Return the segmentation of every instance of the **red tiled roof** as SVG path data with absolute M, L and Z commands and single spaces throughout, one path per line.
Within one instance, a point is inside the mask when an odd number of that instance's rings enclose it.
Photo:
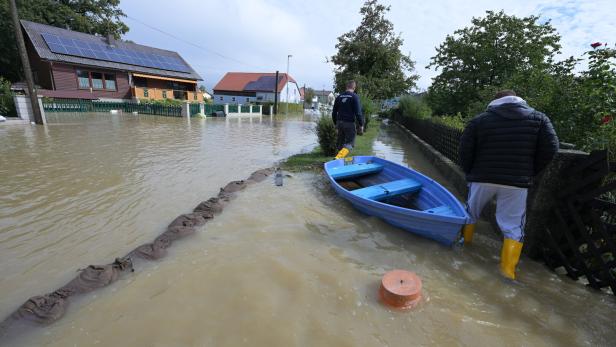
M 233 72 L 228 72 L 213 88 L 214 91 L 249 91 L 244 88 L 251 82 L 255 82 L 262 77 L 270 77 L 275 76 L 275 73 L 255 73 Z M 281 92 L 286 84 L 287 78 L 286 73 L 279 73 L 278 92 Z M 296 83 L 296 81 L 290 76 L 290 82 Z

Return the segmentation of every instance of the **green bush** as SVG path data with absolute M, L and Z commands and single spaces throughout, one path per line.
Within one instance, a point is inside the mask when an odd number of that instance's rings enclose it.
M 457 114 L 452 116 L 448 115 L 440 116 L 436 116 L 429 118 L 431 122 L 432 121 L 436 123 L 442 124 L 449 127 L 463 130 L 466 124 L 466 123 L 461 113 L 458 112 Z
M 375 114 L 377 112 L 377 108 L 375 104 L 372 99 L 367 96 L 363 95 L 360 95 L 360 100 L 361 106 L 365 121 L 364 128 L 365 131 L 367 129 L 371 119 L 371 116 Z
M 334 156 L 337 152 L 337 133 L 336 128 L 331 118 L 327 114 L 323 113 L 320 118 L 316 122 L 315 132 L 318 138 L 318 142 L 322 152 L 326 156 Z
M 431 117 L 432 111 L 428 104 L 424 101 L 422 97 L 408 95 L 400 98 L 398 108 L 403 116 L 415 118 L 420 119 L 427 119 Z
M 10 89 L 11 82 L 7 80 L 0 76 L 0 115 L 8 117 L 16 117 L 17 115 L 12 92 Z

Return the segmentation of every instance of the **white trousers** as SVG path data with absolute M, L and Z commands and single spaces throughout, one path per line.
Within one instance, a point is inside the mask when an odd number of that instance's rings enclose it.
M 528 189 L 510 186 L 487 183 L 482 183 L 472 182 L 469 186 L 469 195 L 467 203 L 467 210 L 471 217 L 471 222 L 474 223 L 478 220 L 483 209 L 487 203 L 496 197 L 496 221 L 504 237 L 518 241 L 523 243 L 525 222 L 526 216 L 526 204 Z

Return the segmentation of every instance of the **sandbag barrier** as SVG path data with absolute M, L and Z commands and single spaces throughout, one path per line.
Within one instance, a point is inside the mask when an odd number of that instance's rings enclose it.
M 222 188 L 216 196 L 198 204 L 191 213 L 183 214 L 174 219 L 162 234 L 155 238 L 152 242 L 140 245 L 123 257 L 115 259 L 113 263 L 105 265 L 90 265 L 83 269 L 79 269 L 79 274 L 65 285 L 50 293 L 30 298 L 0 324 L 0 337 L 4 337 L 15 323 L 34 323 L 34 325 L 47 325 L 56 321 L 63 317 L 71 296 L 88 293 L 99 288 L 105 287 L 114 282 L 127 272 L 134 272 L 133 260 L 142 259 L 147 261 L 158 260 L 166 256 L 168 248 L 177 240 L 195 233 L 197 229 L 213 219 L 215 215 L 221 213 L 224 208 L 235 195 L 251 184 L 261 182 L 274 173 L 274 167 L 254 171 L 246 180 L 232 181 Z

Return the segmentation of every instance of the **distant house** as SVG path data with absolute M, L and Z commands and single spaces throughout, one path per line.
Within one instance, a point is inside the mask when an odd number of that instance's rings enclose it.
M 326 104 L 328 105 L 333 104 L 334 100 L 335 100 L 335 96 L 333 92 L 328 90 L 314 90 L 314 94 L 317 99 L 317 102 L 321 104 Z
M 197 90 L 197 81 L 203 80 L 178 53 L 128 42 L 73 31 L 28 21 L 22 20 L 21 24 L 25 33 L 27 51 L 36 84 L 40 86 L 39 94 L 50 97 L 80 99 L 97 99 L 114 101 L 144 99 L 173 99 L 195 101 L 203 101 L 203 94 Z
M 288 87 L 289 103 L 301 103 L 300 89 L 296 81 L 291 77 L 287 78 L 285 73 L 279 74 L 278 86 L 275 80 L 275 73 L 257 73 L 229 72 L 217 83 L 213 89 L 215 103 L 242 104 L 250 103 L 273 102 L 276 94 L 278 94 L 278 102 L 287 102 L 287 92 L 286 87 Z

